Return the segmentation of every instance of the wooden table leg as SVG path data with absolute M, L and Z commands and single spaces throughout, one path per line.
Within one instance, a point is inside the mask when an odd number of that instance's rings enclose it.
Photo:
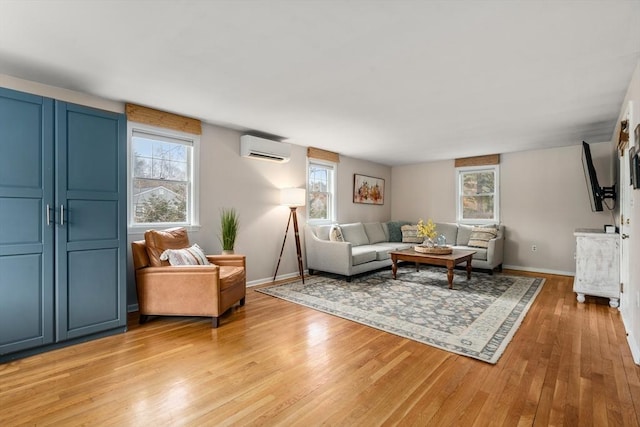
M 471 255 L 467 260 L 466 270 L 467 272 L 467 280 L 470 280 L 471 277 L 472 267 L 471 265 L 472 259 Z
M 447 273 L 448 285 L 449 289 L 453 289 L 453 276 L 454 276 L 453 272 L 454 266 L 452 265 L 447 265 Z
M 397 269 L 397 260 L 395 256 L 392 256 L 392 278 L 395 279 L 396 279 Z

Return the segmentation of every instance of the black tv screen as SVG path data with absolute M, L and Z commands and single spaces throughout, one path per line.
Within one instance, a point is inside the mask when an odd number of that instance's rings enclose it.
M 603 211 L 603 203 L 602 205 L 603 196 L 598 181 L 596 172 L 592 158 L 589 144 L 583 141 L 582 146 L 583 146 L 582 159 L 583 166 L 588 192 L 592 211 L 596 212 L 599 211 Z

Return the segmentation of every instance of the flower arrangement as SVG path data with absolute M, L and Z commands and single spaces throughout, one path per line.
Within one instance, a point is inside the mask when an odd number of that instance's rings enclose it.
M 417 226 L 417 237 L 426 237 L 432 240 L 437 237 L 436 226 L 431 219 L 428 219 L 427 223 L 425 224 L 422 219 L 419 219 Z

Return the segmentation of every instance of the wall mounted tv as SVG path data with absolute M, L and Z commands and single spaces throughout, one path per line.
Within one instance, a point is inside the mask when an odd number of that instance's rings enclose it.
M 612 199 L 615 203 L 616 195 L 615 186 L 605 187 L 600 187 L 594 165 L 589 144 L 583 141 L 582 160 L 585 177 L 589 195 L 592 212 L 603 211 L 603 201 L 606 206 L 605 199 Z M 607 205 L 607 209 L 611 210 L 614 208 Z

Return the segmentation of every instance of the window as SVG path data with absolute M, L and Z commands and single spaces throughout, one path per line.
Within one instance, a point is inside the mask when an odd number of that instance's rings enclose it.
M 308 217 L 308 222 L 317 224 L 324 223 L 330 223 L 335 221 L 335 174 L 336 164 L 329 162 L 322 162 L 310 159 L 308 165 L 308 203 L 307 207 Z
M 131 227 L 168 226 L 180 225 L 185 226 L 197 226 L 197 172 L 196 163 L 199 140 L 197 136 L 167 129 L 162 129 L 130 122 L 129 127 L 130 172 L 129 195 L 129 223 Z
M 499 168 L 496 164 L 491 166 L 469 167 L 457 168 L 457 221 L 461 223 L 474 224 L 482 224 L 491 222 L 495 223 L 499 223 Z

